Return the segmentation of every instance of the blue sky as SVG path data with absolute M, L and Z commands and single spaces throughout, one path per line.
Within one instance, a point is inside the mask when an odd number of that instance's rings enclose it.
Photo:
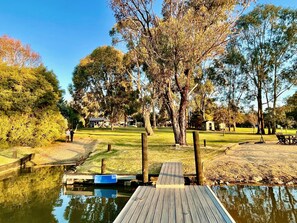
M 41 55 L 43 63 L 49 70 L 53 70 L 57 76 L 62 89 L 66 90 L 65 98 L 70 99 L 67 89 L 72 80 L 72 73 L 79 60 L 89 54 L 97 47 L 104 45 L 111 45 L 111 40 L 109 33 L 115 22 L 112 12 L 108 4 L 108 0 L 0 0 L 0 36 L 5 34 L 13 38 L 18 39 L 25 44 L 29 44 L 33 50 Z M 261 0 L 257 3 L 266 4 L 273 4 L 288 7 L 297 8 L 297 0 Z

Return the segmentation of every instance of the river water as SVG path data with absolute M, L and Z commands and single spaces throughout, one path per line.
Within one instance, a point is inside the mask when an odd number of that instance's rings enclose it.
M 234 219 L 238 223 L 297 223 L 297 188 L 295 187 L 276 186 L 272 187 L 262 186 L 251 186 L 237 185 L 235 186 L 230 186 L 220 187 L 218 186 L 212 187 L 212 189 Z
M 63 167 L 44 168 L 30 169 L 20 174 L 16 173 L 5 179 L 0 180 L 0 223 L 87 223 L 112 222 L 120 212 L 132 194 L 134 190 L 133 188 L 113 187 L 88 187 L 84 186 L 68 187 L 64 187 L 61 183 L 62 176 L 64 171 Z M 212 189 L 235 220 L 239 223 L 293 223 L 297 222 L 297 187 L 277 187 L 255 186 L 246 186 L 238 185 L 236 186 L 227 186 L 223 187 L 215 186 Z
M 28 173 L 16 174 L 6 179 L 0 181 L 0 223 L 87 223 L 112 222 L 120 212 L 130 197 L 134 189 L 126 189 L 122 187 L 88 187 L 82 186 L 73 188 L 71 187 L 63 187 L 62 183 L 63 167 L 52 167 L 50 168 L 42 168 L 34 169 Z

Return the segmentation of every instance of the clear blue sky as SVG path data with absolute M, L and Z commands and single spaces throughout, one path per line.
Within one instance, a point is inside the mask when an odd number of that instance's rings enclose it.
M 70 99 L 67 89 L 72 80 L 72 73 L 79 60 L 92 52 L 97 47 L 104 45 L 111 45 L 111 40 L 109 33 L 115 22 L 112 12 L 108 4 L 108 0 L 0 0 L 0 36 L 5 34 L 13 38 L 21 40 L 22 43 L 30 45 L 33 50 L 41 55 L 43 63 L 49 70 L 53 70 L 57 76 L 62 89 L 66 90 L 65 98 Z M 273 4 L 288 7 L 297 8 L 297 0 L 260 0 L 259 3 L 264 4 Z

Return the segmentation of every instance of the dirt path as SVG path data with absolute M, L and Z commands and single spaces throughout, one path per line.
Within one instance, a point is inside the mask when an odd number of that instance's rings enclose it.
M 297 184 L 297 145 L 280 145 L 275 142 L 268 142 L 264 144 L 257 144 L 249 143 L 251 144 L 238 145 L 227 151 L 227 154 L 217 157 L 213 160 L 205 164 L 204 171 L 207 181 L 214 182 L 214 181 L 242 183 L 258 183 L 256 182 L 272 184 Z
M 29 149 L 28 152 L 36 154 L 33 160 L 33 163 L 37 165 L 60 164 L 70 163 L 74 163 L 86 157 L 89 153 L 93 151 L 97 144 L 97 140 L 84 138 L 82 139 L 78 138 L 73 141 L 75 142 L 69 143 L 63 142 L 55 143 L 45 148 L 37 148 Z

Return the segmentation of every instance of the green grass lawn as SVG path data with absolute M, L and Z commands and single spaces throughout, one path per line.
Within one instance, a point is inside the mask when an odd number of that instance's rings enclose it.
M 98 139 L 99 143 L 97 148 L 91 155 L 84 165 L 78 168 L 78 172 L 91 173 L 101 173 L 101 160 L 104 159 L 106 160 L 107 173 L 128 174 L 136 174 L 141 173 L 141 134 L 145 130 L 142 128 L 118 128 L 113 131 L 109 129 L 82 129 L 76 132 L 76 137 L 89 137 Z M 148 137 L 148 147 L 149 173 L 159 173 L 162 162 L 173 161 L 179 161 L 183 163 L 184 171 L 185 175 L 194 173 L 195 164 L 194 160 L 193 141 L 192 130 L 187 130 L 187 141 L 188 145 L 183 147 L 176 147 L 174 144 L 174 136 L 171 128 L 163 128 L 155 130 L 155 135 Z M 238 128 L 236 133 L 232 132 L 225 132 L 225 135 L 221 132 L 213 132 L 199 131 L 200 143 L 202 150 L 203 162 L 210 160 L 219 155 L 223 154 L 227 146 L 241 142 L 253 142 L 260 141 L 260 135 L 253 134 L 253 128 Z M 275 135 L 263 135 L 265 141 L 276 141 Z M 112 151 L 107 153 L 107 145 L 112 144 Z M 295 134 L 295 130 L 291 130 L 286 133 Z M 206 139 L 206 147 L 203 146 Z

